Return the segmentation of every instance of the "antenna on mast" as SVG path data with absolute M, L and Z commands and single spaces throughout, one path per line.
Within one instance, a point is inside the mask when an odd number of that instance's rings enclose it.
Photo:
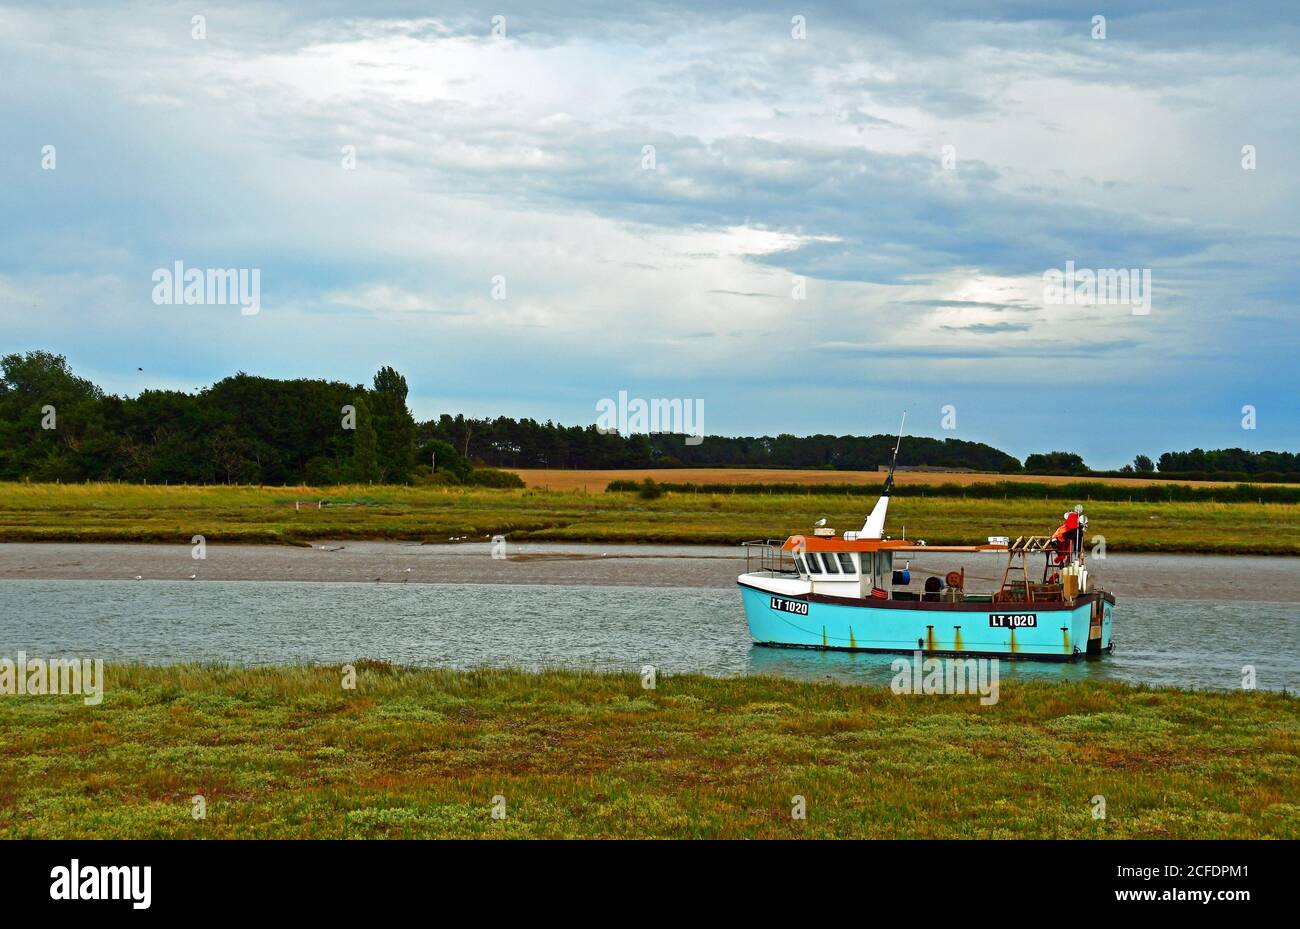
M 888 495 L 892 489 L 895 467 L 896 467 L 899 448 L 901 444 L 901 439 L 906 417 L 906 410 L 904 410 L 902 416 L 898 436 L 891 463 L 885 484 L 884 494 Z
M 858 537 L 868 539 L 879 539 L 883 537 L 884 526 L 886 518 L 901 439 L 906 417 L 906 411 L 904 411 L 893 455 L 883 492 L 868 516 Z

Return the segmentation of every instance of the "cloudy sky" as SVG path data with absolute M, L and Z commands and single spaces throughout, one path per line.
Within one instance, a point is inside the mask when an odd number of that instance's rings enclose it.
M 602 397 L 701 398 L 709 433 L 889 433 L 907 408 L 910 432 L 985 441 L 1015 453 L 1076 449 L 1095 467 L 1118 466 L 1137 454 L 1196 447 L 1298 448 L 1297 292 L 1300 288 L 1300 29 L 1294 4 L 939 2 L 728 4 L 530 2 L 526 4 L 353 3 L 148 5 L 0 5 L 0 349 L 53 349 L 107 389 L 128 395 L 149 387 L 194 389 L 235 371 L 365 381 L 384 363 L 406 373 L 418 417 L 450 411 L 592 423 Z M 155 304 L 153 273 L 179 260 L 187 267 L 259 269 L 262 309 Z M 1059 305 L 1044 301 L 1044 272 L 1077 269 L 1150 269 L 1150 313 L 1123 304 Z M 1257 429 L 1242 430 L 1244 405 L 1257 408 Z M 956 430 L 943 430 L 943 407 L 955 407 Z

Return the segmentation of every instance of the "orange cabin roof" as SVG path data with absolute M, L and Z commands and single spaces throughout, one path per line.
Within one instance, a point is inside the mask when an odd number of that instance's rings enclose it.
M 1007 546 L 986 544 L 980 545 L 918 545 L 911 541 L 886 539 L 859 539 L 850 541 L 839 537 L 825 537 L 796 535 L 788 538 L 782 545 L 782 551 L 794 551 L 802 547 L 803 551 L 818 552 L 872 552 L 881 551 L 919 553 L 930 552 L 957 552 L 966 553 L 1007 551 Z

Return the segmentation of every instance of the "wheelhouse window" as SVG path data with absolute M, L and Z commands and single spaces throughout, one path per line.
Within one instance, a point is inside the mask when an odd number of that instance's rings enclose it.
M 808 573 L 801 555 L 797 553 L 792 556 L 797 572 L 802 575 Z
M 852 555 L 847 552 L 839 552 L 838 559 L 844 574 L 854 574 L 855 570 Z
M 806 563 L 810 574 L 822 574 L 822 569 L 816 554 L 814 553 L 807 553 L 806 558 Z
M 822 553 L 821 558 L 825 567 L 826 573 L 831 574 L 836 574 L 840 573 L 834 553 Z

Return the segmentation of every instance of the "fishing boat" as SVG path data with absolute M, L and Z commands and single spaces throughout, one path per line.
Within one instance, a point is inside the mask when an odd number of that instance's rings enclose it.
M 810 535 L 792 535 L 785 539 L 745 542 L 746 572 L 737 578 L 752 639 L 756 645 L 875 652 L 1069 661 L 1113 652 L 1112 621 L 1115 597 L 1092 582 L 1086 567 L 1083 540 L 1088 521 L 1082 506 L 1075 506 L 1049 536 L 990 536 L 985 543 L 969 545 L 928 545 L 922 540 L 892 539 L 884 533 L 898 450 L 897 443 L 883 492 L 861 528 L 838 535 L 820 519 Z M 924 562 L 960 554 L 1003 556 L 1000 583 L 985 592 L 972 592 L 964 565 L 961 569 L 922 571 L 912 568 L 912 561 Z

